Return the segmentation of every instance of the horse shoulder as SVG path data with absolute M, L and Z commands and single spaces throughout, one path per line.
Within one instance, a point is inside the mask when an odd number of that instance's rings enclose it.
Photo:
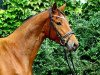
M 0 39 L 0 57 L 4 55 L 6 55 L 7 52 L 6 45 L 7 47 L 5 39 L 1 38 Z

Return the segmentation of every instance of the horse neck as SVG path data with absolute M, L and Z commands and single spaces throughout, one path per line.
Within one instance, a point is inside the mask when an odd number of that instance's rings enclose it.
M 15 49 L 16 52 L 22 53 L 22 55 L 25 54 L 23 55 L 28 56 L 32 58 L 35 57 L 36 54 L 38 49 L 41 44 L 42 40 L 43 41 L 45 37 L 45 35 L 42 31 L 44 24 L 46 20 L 49 16 L 49 12 L 48 11 L 44 11 L 46 12 L 43 12 L 37 15 L 32 17 L 23 23 L 24 24 L 17 29 L 10 35 L 9 34 L 8 38 L 12 44 L 13 41 L 14 45 L 15 43 L 18 49 L 17 50 Z

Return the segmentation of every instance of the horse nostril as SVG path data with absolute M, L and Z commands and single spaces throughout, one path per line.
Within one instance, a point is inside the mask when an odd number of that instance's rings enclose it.
M 73 48 L 75 52 L 76 50 L 77 49 L 79 45 L 74 43 Z

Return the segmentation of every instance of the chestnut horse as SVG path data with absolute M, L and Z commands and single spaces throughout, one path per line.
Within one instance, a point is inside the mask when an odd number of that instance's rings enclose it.
M 10 35 L 9 36 L 4 38 L 0 38 L 0 75 L 32 75 L 32 64 L 37 54 L 39 48 L 41 44 L 45 38 L 49 38 L 54 41 L 55 41 L 60 44 L 65 46 L 70 50 L 75 50 L 78 46 L 78 42 L 75 36 L 70 27 L 68 22 L 65 17 L 65 15 L 61 12 L 64 10 L 65 6 L 65 4 L 59 8 L 58 9 L 55 3 L 51 8 L 32 17 L 27 20 L 18 28 Z

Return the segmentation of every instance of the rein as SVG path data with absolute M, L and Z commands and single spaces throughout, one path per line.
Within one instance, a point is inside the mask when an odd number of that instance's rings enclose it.
M 52 17 L 55 16 L 53 17 L 57 16 L 56 17 L 64 19 L 64 17 L 62 17 L 55 15 L 52 16 L 51 13 L 52 13 L 52 9 L 51 8 L 49 14 L 50 19 L 50 23 L 49 36 L 50 39 L 51 26 L 52 27 L 54 28 L 56 32 L 58 37 L 60 38 L 60 42 L 64 49 L 64 53 L 65 59 L 71 72 L 72 72 L 72 75 L 77 75 L 77 72 L 76 74 L 75 69 L 72 57 L 72 53 L 70 51 L 70 54 L 66 53 L 68 52 L 68 51 L 66 47 L 65 48 L 65 44 L 66 46 L 69 40 L 73 33 L 74 35 L 74 32 L 70 31 L 72 32 L 66 32 L 64 36 L 61 35 L 54 25 L 54 24 L 52 23 L 56 21 L 53 21 Z M 66 40 L 64 40 L 67 36 L 68 38 L 66 42 L 64 41 Z M 61 13 L 62 13 L 59 9 L 58 11 Z M 70 60 L 69 58 L 68 54 L 69 55 L 70 55 Z M 70 63 L 71 61 L 71 65 Z
M 67 63 L 69 68 L 72 73 L 72 75 L 77 75 L 74 64 L 72 54 L 70 51 L 69 53 L 66 47 L 63 47 L 64 51 L 63 49 L 64 53 L 64 54 L 66 62 Z M 72 66 L 71 67 L 71 65 L 72 65 Z

